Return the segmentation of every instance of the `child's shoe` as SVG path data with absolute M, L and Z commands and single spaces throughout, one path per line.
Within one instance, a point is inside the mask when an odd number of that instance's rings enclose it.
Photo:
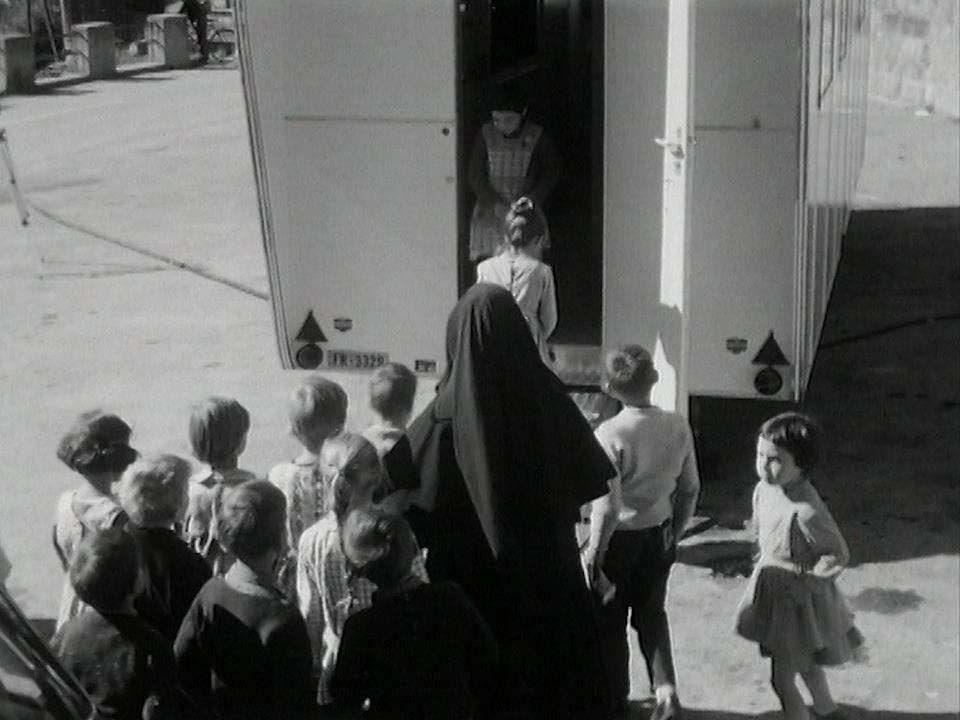
M 658 701 L 649 720 L 682 720 L 682 708 L 676 695 L 671 695 L 666 698 Z
M 814 720 L 847 720 L 847 716 L 838 708 L 831 712 L 823 715 L 821 715 L 811 711 L 811 714 Z

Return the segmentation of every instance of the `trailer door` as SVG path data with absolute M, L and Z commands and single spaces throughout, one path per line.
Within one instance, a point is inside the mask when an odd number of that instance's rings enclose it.
M 679 351 L 673 353 L 672 363 L 660 362 L 662 389 L 661 403 L 676 403 L 675 408 L 686 412 L 688 392 L 687 371 L 690 349 L 689 338 L 689 285 L 690 281 L 689 202 L 691 187 L 692 140 L 693 38 L 693 0 L 670 0 L 669 7 L 664 135 L 654 141 L 663 148 L 662 253 L 660 302 L 666 316 L 675 316 L 680 320 L 671 327 L 661 327 L 656 350 L 666 362 L 666 343 L 673 343 Z
M 693 49 L 692 41 L 694 0 L 639 0 L 635 2 L 611 2 L 604 4 L 604 202 L 603 346 L 608 347 L 637 342 L 653 351 L 661 379 L 654 388 L 654 402 L 666 408 L 686 412 L 689 296 L 688 201 L 690 186 Z
M 440 370 L 446 317 L 457 298 L 457 164 L 455 3 L 417 0 L 289 0 L 280 4 L 243 0 L 237 13 L 244 86 L 278 343 L 285 367 L 367 369 L 390 358 L 428 373 Z

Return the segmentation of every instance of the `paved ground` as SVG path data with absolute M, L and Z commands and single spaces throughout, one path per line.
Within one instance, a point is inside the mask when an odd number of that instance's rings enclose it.
M 59 436 L 78 411 L 101 404 L 134 421 L 137 447 L 186 453 L 186 420 L 190 405 L 208 392 L 232 393 L 248 406 L 255 420 L 244 464 L 261 473 L 295 450 L 285 431 L 282 402 L 298 375 L 280 370 L 276 358 L 238 72 L 213 68 L 80 85 L 29 98 L 0 98 L 0 126 L 6 126 L 23 190 L 35 207 L 31 225 L 22 230 L 4 188 L 0 189 L 0 536 L 15 566 L 10 586 L 31 617 L 48 618 L 55 613 L 61 575 L 49 543 L 50 520 L 57 495 L 75 482 L 52 454 Z M 869 661 L 830 673 L 836 695 L 854 717 L 919 720 L 955 718 L 960 710 L 960 494 L 960 378 L 958 372 L 960 281 L 960 132 L 951 122 L 878 105 L 873 108 L 868 155 L 859 194 L 862 209 L 853 220 L 824 337 L 806 405 L 824 418 L 834 442 L 822 488 L 851 542 L 855 565 L 840 580 L 869 642 Z M 671 601 L 682 693 L 693 717 L 726 720 L 771 716 L 777 705 L 756 650 L 730 632 L 731 614 L 742 591 L 739 535 L 729 529 L 743 519 L 750 483 L 749 446 L 717 466 L 719 479 L 705 488 L 704 505 L 721 525 L 697 537 L 674 574 Z M 348 424 L 362 429 L 370 418 L 362 407 L 353 407 Z M 341 377 L 354 397 L 364 397 L 359 380 Z M 756 419 L 746 412 L 735 421 L 750 427 Z

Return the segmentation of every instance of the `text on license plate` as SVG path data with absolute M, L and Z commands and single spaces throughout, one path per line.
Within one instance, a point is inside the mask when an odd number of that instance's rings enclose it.
M 329 350 L 327 355 L 328 359 L 328 367 L 334 369 L 374 369 L 382 366 L 390 360 L 387 352 L 371 352 L 344 350 Z

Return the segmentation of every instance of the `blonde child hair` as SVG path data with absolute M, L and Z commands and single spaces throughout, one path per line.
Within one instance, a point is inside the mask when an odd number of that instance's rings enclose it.
M 187 460 L 172 454 L 159 454 L 140 459 L 127 468 L 117 486 L 117 495 L 121 506 L 134 524 L 142 528 L 168 528 L 181 521 L 186 510 L 191 466 Z
M 189 438 L 192 450 L 196 458 L 216 469 L 231 466 L 244 451 L 250 426 L 250 417 L 246 408 L 233 398 L 212 396 L 203 400 L 193 408 L 189 424 Z
M 339 521 L 343 520 L 349 510 L 357 503 L 368 499 L 376 503 L 388 494 L 391 488 L 380 457 L 374 445 L 361 435 L 352 433 L 344 433 L 326 441 L 321 454 L 321 470 L 332 491 L 334 513 Z
M 345 424 L 348 406 L 348 396 L 340 385 L 319 375 L 307 377 L 291 394 L 286 405 L 292 433 L 307 449 L 317 449 L 327 438 L 340 430 Z

